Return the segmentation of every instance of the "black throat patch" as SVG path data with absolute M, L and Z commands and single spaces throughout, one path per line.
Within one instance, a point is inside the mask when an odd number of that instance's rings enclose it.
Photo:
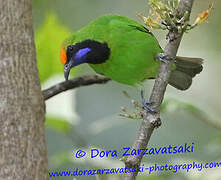
M 87 40 L 77 43 L 74 45 L 74 49 L 75 53 L 77 53 L 81 50 L 84 49 L 88 49 L 88 53 L 86 55 L 86 63 L 93 64 L 100 64 L 105 62 L 109 58 L 110 54 L 110 48 L 109 48 L 107 43 L 101 43 L 97 41 L 88 39 L 89 40 Z

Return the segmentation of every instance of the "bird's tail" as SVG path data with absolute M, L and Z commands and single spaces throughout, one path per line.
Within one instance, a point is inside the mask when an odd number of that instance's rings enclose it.
M 195 75 L 201 72 L 203 68 L 202 63 L 203 65 L 203 59 L 199 58 L 195 58 L 181 57 L 177 56 L 175 61 L 176 69 L 171 72 L 171 75 L 169 80 L 169 84 L 176 88 L 180 90 L 185 90 L 189 88 L 191 86 L 192 82 L 192 78 L 196 76 Z

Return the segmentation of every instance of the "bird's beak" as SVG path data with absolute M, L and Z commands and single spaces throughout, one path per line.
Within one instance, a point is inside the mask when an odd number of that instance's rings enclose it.
M 64 76 L 67 82 L 71 68 L 72 67 L 70 63 L 68 63 L 64 65 Z

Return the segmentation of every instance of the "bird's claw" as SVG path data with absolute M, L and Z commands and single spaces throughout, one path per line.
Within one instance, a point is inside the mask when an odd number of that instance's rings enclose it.
M 154 103 L 150 102 L 144 98 L 144 92 L 145 91 L 141 90 L 141 96 L 143 107 L 144 109 L 150 112 L 155 113 L 156 113 L 156 111 L 152 106 L 152 104 Z
M 151 104 L 152 106 L 152 103 L 147 101 L 143 103 L 143 105 L 144 109 L 150 112 L 155 113 L 157 112 L 153 109 L 155 108 L 152 108 Z
M 165 63 L 169 62 L 172 58 L 168 55 L 164 53 L 160 53 L 156 55 L 156 59 L 157 59 L 161 62 Z

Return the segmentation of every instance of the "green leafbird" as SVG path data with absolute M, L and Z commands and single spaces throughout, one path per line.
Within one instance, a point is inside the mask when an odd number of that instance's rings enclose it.
M 107 15 L 100 17 L 75 33 L 64 42 L 61 48 L 61 61 L 64 65 L 64 74 L 67 81 L 69 74 L 71 68 L 84 63 L 88 63 L 96 72 L 112 79 L 122 84 L 133 85 L 141 84 L 145 80 L 155 78 L 161 62 L 156 60 L 156 56 L 163 51 L 159 45 L 158 42 L 152 33 L 146 28 L 144 26 L 129 18 L 117 15 Z M 177 57 L 169 80 L 169 84 L 180 90 L 185 90 L 189 88 L 192 82 L 194 76 L 202 71 L 202 59 L 196 58 Z

